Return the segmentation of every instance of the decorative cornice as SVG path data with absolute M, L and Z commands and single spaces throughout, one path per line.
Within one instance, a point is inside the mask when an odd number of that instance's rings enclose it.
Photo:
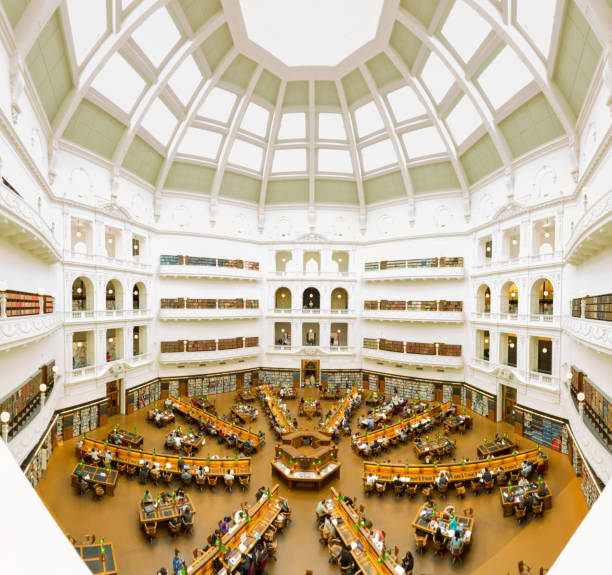
M 605 218 L 612 218 L 612 188 L 607 193 L 598 199 L 583 215 L 574 227 L 566 248 L 566 257 L 569 262 L 576 251 L 584 240 L 586 235 L 590 235 L 595 227 L 599 225 Z
M 54 332 L 62 326 L 62 323 L 59 312 L 51 314 L 38 315 L 15 318 L 8 318 L 0 320 L 0 349 L 5 351 L 13 347 L 27 344 L 47 336 Z
M 600 353 L 604 353 L 612 355 L 612 324 L 609 322 L 570 317 L 563 318 L 563 328 L 568 335 L 578 342 Z

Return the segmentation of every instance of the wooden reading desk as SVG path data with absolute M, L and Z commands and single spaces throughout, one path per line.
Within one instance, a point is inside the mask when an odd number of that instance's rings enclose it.
M 180 427 L 173 429 L 170 433 L 174 432 L 174 433 L 179 435 L 181 439 L 181 449 L 184 449 L 186 446 L 194 451 L 198 451 L 202 445 L 204 441 L 204 437 L 203 433 L 196 434 L 192 432 L 185 433 Z M 169 446 L 166 440 L 166 445 L 171 449 L 176 451 L 176 447 L 173 442 Z
M 523 461 L 530 461 L 535 465 L 541 457 L 538 448 L 512 455 L 507 455 L 486 460 L 479 460 L 465 463 L 417 465 L 399 464 L 381 464 L 374 462 L 364 462 L 363 478 L 364 482 L 368 475 L 376 476 L 378 482 L 392 483 L 396 475 L 403 483 L 432 484 L 442 470 L 447 471 L 449 483 L 465 482 L 480 478 L 483 468 L 488 468 L 496 478 L 498 469 L 502 469 L 504 473 L 520 470 Z
M 296 430 L 289 416 L 284 413 L 276 402 L 269 388 L 265 386 L 261 386 L 259 390 L 261 394 L 263 403 L 266 408 L 269 412 L 273 419 L 279 435 Z
M 321 430 L 324 433 L 330 435 L 334 434 L 334 430 L 338 430 L 345 413 L 346 408 L 350 406 L 360 392 L 356 386 L 353 390 L 347 393 L 344 399 L 332 412 L 331 416 L 327 418 Z
M 265 440 L 256 433 L 247 430 L 239 426 L 226 421 L 192 405 L 186 401 L 171 397 L 175 409 L 186 417 L 207 425 L 212 426 L 218 430 L 222 430 L 225 435 L 235 434 L 236 438 L 237 447 L 241 448 L 246 441 L 249 441 L 251 448 L 257 450 Z
M 256 410 L 244 405 L 235 405 L 231 407 L 231 412 L 233 415 L 244 423 L 250 423 L 256 419 L 258 414 Z
M 349 549 L 358 567 L 364 575 L 401 575 L 405 573 L 402 567 L 396 563 L 392 557 L 378 548 L 369 536 L 370 532 L 359 524 L 358 516 L 355 510 L 340 498 L 336 490 L 332 486 L 331 491 L 331 499 L 333 506 L 328 510 L 332 518 L 332 522 L 340 538 Z
M 161 421 L 162 427 L 171 423 L 175 421 L 175 414 L 169 410 L 152 409 L 148 411 L 147 420 L 154 423 L 157 423 L 156 418 L 157 414 L 161 414 Z
M 278 397 L 282 400 L 290 400 L 297 399 L 297 390 L 293 387 L 281 387 L 278 391 L 277 393 Z M 281 394 L 281 389 L 283 392 L 282 397 Z
M 78 463 L 75 467 L 71 475 L 71 484 L 76 487 L 79 477 L 82 478 L 91 485 L 99 485 L 104 487 L 106 495 L 113 495 L 118 478 L 118 474 L 117 470 L 98 467 L 93 465 L 82 463 Z
M 133 448 L 138 448 L 142 445 L 144 440 L 143 436 L 139 434 L 135 431 L 131 432 L 124 429 L 119 429 L 117 428 L 112 430 L 108 434 L 108 439 L 110 439 L 112 435 L 117 435 L 122 442 L 124 446 L 130 446 Z
M 514 512 L 515 505 L 518 501 L 520 496 L 524 496 L 535 495 L 540 488 L 540 484 L 532 480 L 527 486 L 522 487 L 517 485 L 511 486 L 500 487 L 500 498 L 504 517 L 511 516 Z M 552 508 L 552 494 L 547 484 L 542 481 L 542 485 L 546 491 L 546 495 L 540 499 L 543 501 L 543 508 L 548 509 Z
M 112 543 L 99 543 L 101 544 L 83 545 L 74 545 L 75 549 L 92 573 L 102 575 L 118 575 L 117 566 L 115 556 L 114 548 Z
M 412 524 L 415 530 L 434 535 L 438 527 L 440 527 L 442 534 L 448 539 L 452 538 L 454 534 L 454 530 L 449 529 L 449 525 L 451 521 L 451 517 L 444 513 L 441 509 L 427 510 L 424 504 L 419 510 Z M 474 525 L 474 518 L 466 516 L 455 514 L 454 517 L 458 523 L 462 523 L 464 530 L 464 536 L 466 544 L 470 544 Z
M 371 392 L 368 396 L 365 401 L 367 405 L 377 405 L 383 401 L 384 401 L 384 395 L 377 392 Z
M 182 517 L 182 510 L 185 504 L 190 506 L 193 514 L 197 513 L 189 494 L 176 498 L 172 497 L 167 498 L 166 502 L 162 502 L 161 497 L 157 502 L 154 500 L 146 501 L 140 501 L 138 504 L 139 519 L 141 524 L 157 522 L 158 524 L 167 523 L 172 519 Z
M 240 400 L 246 403 L 254 402 L 256 400 L 256 396 L 251 389 L 245 389 L 239 392 L 239 396 Z
M 420 458 L 428 454 L 441 455 L 448 451 L 452 452 L 455 448 L 455 444 L 452 441 L 445 437 L 437 437 L 429 441 L 426 439 L 419 441 L 413 441 L 414 448 L 418 458 Z
M 518 443 L 515 442 L 506 437 L 503 437 L 496 441 L 491 442 L 485 441 L 485 443 L 477 447 L 477 454 L 479 458 L 485 458 L 490 456 L 495 457 L 513 452 L 514 450 L 518 449 Z
M 329 387 L 325 390 L 321 392 L 321 399 L 334 400 L 342 398 L 343 394 L 342 389 L 338 388 L 333 388 Z
M 188 575 L 216 575 L 233 573 L 237 567 L 241 554 L 249 551 L 272 524 L 281 511 L 281 500 L 278 494 L 278 485 L 274 485 L 271 491 L 250 507 L 247 514 L 248 518 L 243 521 L 224 535 L 218 546 L 214 546 L 188 566 L 186 571 Z M 212 565 L 216 557 L 224 567 L 224 571 L 217 572 Z
M 197 466 L 203 466 L 206 476 L 223 476 L 229 470 L 233 470 L 234 476 L 251 476 L 251 458 L 206 458 L 184 457 L 172 454 L 158 454 L 111 445 L 100 441 L 87 438 L 82 438 L 83 445 L 82 449 L 89 451 L 94 448 L 101 450 L 103 455 L 107 449 L 111 452 L 113 462 L 117 464 L 126 464 L 137 467 L 139 470 L 147 460 L 151 469 L 156 467 L 162 471 L 177 476 L 181 474 L 178 468 L 179 457 L 183 460 L 185 466 L 189 466 L 189 472 L 193 475 Z

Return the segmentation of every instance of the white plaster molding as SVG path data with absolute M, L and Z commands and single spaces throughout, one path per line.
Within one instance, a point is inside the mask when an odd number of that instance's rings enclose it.
M 610 322 L 571 317 L 565 317 L 563 320 L 563 329 L 576 341 L 600 353 L 612 354 L 612 323 Z
M 27 344 L 37 340 L 48 336 L 62 326 L 62 321 L 59 312 L 49 314 L 43 314 L 21 317 L 13 317 L 0 319 L 0 349 L 5 351 L 13 347 Z

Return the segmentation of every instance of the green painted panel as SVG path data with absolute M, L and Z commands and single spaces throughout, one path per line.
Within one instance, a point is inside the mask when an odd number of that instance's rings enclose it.
M 401 79 L 402 77 L 398 70 L 392 63 L 386 54 L 382 53 L 369 60 L 366 64 L 375 81 L 378 88 L 381 88 L 388 84 Z
M 342 78 L 342 83 L 345 93 L 348 105 L 351 106 L 352 104 L 370 93 L 366 83 L 361 73 L 358 69 L 356 69 Z
M 164 189 L 183 190 L 201 192 L 205 194 L 210 194 L 215 172 L 214 168 L 179 162 L 174 162 L 170 169 L 164 185 Z
M 261 184 L 261 180 L 227 170 L 224 174 L 219 193 L 219 197 L 226 197 L 256 203 L 258 203 L 259 199 Z
M 65 99 L 73 88 L 73 83 L 59 11 L 57 9 L 38 37 L 31 49 L 26 59 L 31 76 L 48 119 L 51 124 Z
M 579 116 L 602 49 L 594 33 L 590 28 L 582 13 L 573 0 L 571 0 L 567 5 L 560 37 L 553 79 L 566 99 L 575 116 Z
M 397 171 L 370 179 L 363 182 L 364 189 L 365 203 L 368 204 L 394 198 L 407 196 L 401 173 Z
M 227 53 L 232 48 L 233 43 L 228 25 L 224 24 L 212 34 L 201 44 L 201 48 L 206 59 L 212 71 L 214 72 L 220 62 Z
M 141 138 L 136 135 L 126 155 L 123 163 L 123 167 L 153 185 L 155 185 L 157 180 L 158 175 L 163 162 L 163 157 Z
M 502 166 L 502 161 L 497 151 L 489 134 L 487 134 L 479 140 L 460 157 L 469 184 L 473 184 L 486 176 L 498 168 Z
M 223 75 L 221 79 L 226 82 L 233 84 L 245 90 L 257 66 L 257 64 L 252 60 L 240 54 L 233 60 L 233 61 Z
M 393 28 L 390 40 L 390 44 L 395 50 L 409 68 L 412 69 L 422 44 L 420 40 L 411 32 L 401 24 L 396 21 Z
M 427 29 L 435 13 L 439 3 L 439 0 L 401 0 L 400 4 L 402 8 L 409 12 L 419 20 Z
M 267 185 L 266 196 L 266 204 L 281 203 L 308 203 L 309 199 L 309 179 L 297 179 L 295 180 L 277 180 L 269 181 Z
M 12 27 L 15 28 L 21 17 L 25 11 L 31 0 L 2 0 L 3 6 Z
M 283 107 L 298 106 L 305 107 L 303 106 L 308 106 L 308 81 L 295 81 L 293 82 L 287 82 L 286 89 L 284 97 Z
M 502 121 L 499 126 L 511 150 L 513 157 L 518 157 L 541 145 L 562 135 L 564 130 L 556 114 L 543 94 L 539 93 Z
M 71 119 L 63 135 L 64 138 L 92 151 L 107 159 L 111 159 L 118 144 L 126 128 L 122 123 L 87 99 L 83 99 Z
M 268 102 L 275 107 L 281 81 L 279 78 L 267 70 L 264 69 L 258 81 L 254 90 L 254 94 L 255 94 Z
M 331 81 L 315 81 L 315 102 L 317 106 L 327 106 L 340 107 L 340 102 L 335 82 Z
M 178 0 L 192 29 L 195 32 L 216 14 L 222 10 L 220 0 Z
M 359 199 L 357 185 L 355 181 L 326 180 L 324 179 L 317 179 L 315 182 L 315 201 L 323 203 L 340 203 L 359 204 Z
M 460 187 L 459 181 L 454 168 L 450 162 L 441 162 L 437 163 L 419 166 L 409 169 L 411 179 L 415 193 L 441 190 L 456 189 Z

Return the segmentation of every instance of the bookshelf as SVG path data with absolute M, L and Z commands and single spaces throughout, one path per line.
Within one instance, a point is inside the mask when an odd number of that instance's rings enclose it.
M 435 300 L 431 301 L 417 301 L 411 300 L 406 302 L 407 306 L 407 310 L 412 311 L 437 311 L 437 303 Z
M 460 345 L 452 345 L 440 343 L 438 349 L 438 355 L 443 356 L 452 356 L 456 357 L 461 356 L 462 346 Z
M 463 301 L 456 301 L 438 300 L 438 311 L 460 312 L 463 311 Z
M 604 294 L 606 295 L 589 296 L 584 298 L 585 304 L 585 312 L 584 316 L 586 319 L 590 319 L 602 321 L 612 321 L 612 294 Z
M 438 267 L 438 258 L 423 258 L 419 259 L 414 259 L 406 260 L 406 268 L 432 267 Z
M 217 307 L 217 303 L 215 299 L 199 299 L 187 298 L 186 303 L 186 309 L 214 309 Z
M 406 301 L 388 300 L 380 300 L 380 302 L 373 300 L 364 300 L 364 310 L 381 310 L 386 311 L 390 310 L 397 311 L 463 311 L 463 301 L 433 300 L 410 300 Z
M 107 400 L 104 399 L 75 409 L 65 411 L 59 414 L 55 427 L 56 441 L 64 441 L 82 435 L 98 428 L 100 424 L 100 414 L 107 414 L 108 406 Z
M 43 295 L 44 301 L 44 313 L 46 314 L 55 312 L 54 311 L 54 300 L 53 296 L 49 296 L 45 295 L 44 297 Z
M 185 309 L 185 302 L 184 298 L 161 298 L 160 305 L 161 309 Z
M 568 454 L 568 433 L 565 423 L 545 417 L 530 411 L 524 410 L 523 427 L 523 435 L 528 438 L 540 444 L 565 454 Z
M 185 256 L 185 265 L 202 266 L 217 266 L 217 261 L 215 258 L 203 257 Z
M 378 341 L 377 339 L 369 338 L 363 338 L 363 347 L 364 349 L 368 349 L 377 350 L 378 348 Z
M 227 338 L 218 340 L 218 348 L 221 352 L 221 350 L 228 350 L 242 348 L 243 346 L 243 339 L 240 337 L 236 338 Z
M 414 378 L 391 376 L 385 375 L 385 394 L 392 395 L 396 389 L 399 396 L 406 398 L 417 400 L 430 401 L 434 401 L 435 389 L 434 383 L 430 381 L 420 380 Z
M 361 370 L 349 370 L 345 371 L 341 370 L 331 370 L 329 371 L 322 371 L 321 373 L 322 379 L 324 373 L 327 377 L 328 386 L 340 389 L 350 389 L 355 385 L 361 385 Z
M 241 297 L 236 299 L 221 299 L 217 300 L 217 305 L 218 309 L 244 309 L 244 301 Z
M 378 310 L 379 308 L 379 302 L 375 300 L 367 300 L 365 301 L 364 302 L 364 310 Z
M 439 267 L 463 267 L 464 264 L 463 257 L 441 257 L 439 261 Z
M 160 265 L 184 265 L 184 256 L 174 255 L 160 255 Z
M 160 305 L 161 309 L 259 309 L 259 299 L 252 299 L 244 300 L 243 298 L 229 299 L 190 298 L 160 298 Z
M 245 338 L 244 346 L 247 347 L 257 347 L 259 344 L 259 338 L 257 337 L 249 337 Z
M 577 394 L 582 391 L 585 395 L 584 406 L 584 416 L 585 422 L 594 434 L 608 450 L 612 450 L 612 400 L 587 378 L 586 374 L 572 367 L 572 375 L 570 391 L 576 410 L 579 404 L 577 398 Z
M 187 341 L 187 346 L 186 351 L 189 352 L 212 351 L 216 350 L 216 343 L 214 339 L 212 340 L 199 340 Z
M 379 349 L 384 351 L 388 351 L 402 353 L 404 352 L 404 343 L 401 341 L 397 341 L 382 339 L 380 339 L 379 344 Z
M 9 290 L 5 292 L 6 304 L 5 302 L 6 317 L 14 317 L 40 314 L 40 303 L 41 295 Z
M 187 265 L 194 266 L 217 267 L 240 269 L 244 269 L 252 271 L 259 271 L 259 262 L 246 261 L 239 259 L 228 259 L 197 256 L 169 255 L 160 255 L 160 265 Z
M 259 370 L 258 375 L 259 382 L 266 385 L 271 385 L 275 387 L 285 387 L 294 385 L 299 386 L 300 378 L 300 370 L 286 370 L 265 368 Z
M 155 380 L 128 390 L 126 391 L 127 401 L 127 412 L 128 414 L 143 408 L 161 399 L 161 384 L 160 380 Z
M 417 268 L 426 267 L 430 268 L 435 267 L 463 267 L 464 262 L 462 257 L 435 257 L 433 258 L 419 258 L 403 260 L 385 260 L 378 262 L 366 262 L 364 265 L 364 271 L 368 272 L 392 269 Z
M 248 309 L 259 309 L 259 300 L 257 299 L 246 299 L 245 302 L 245 308 Z
M 182 340 L 180 341 L 163 341 L 160 345 L 160 349 L 161 353 L 169 353 L 184 352 L 184 341 Z
M 406 309 L 406 301 L 400 301 L 380 300 L 380 310 L 384 310 L 405 311 Z
M 430 343 L 406 342 L 406 353 L 422 355 L 436 355 L 436 348 L 434 343 Z
M 575 317 L 580 318 L 581 316 L 581 305 L 582 299 L 580 298 L 574 298 L 571 302 L 571 313 L 572 317 Z

